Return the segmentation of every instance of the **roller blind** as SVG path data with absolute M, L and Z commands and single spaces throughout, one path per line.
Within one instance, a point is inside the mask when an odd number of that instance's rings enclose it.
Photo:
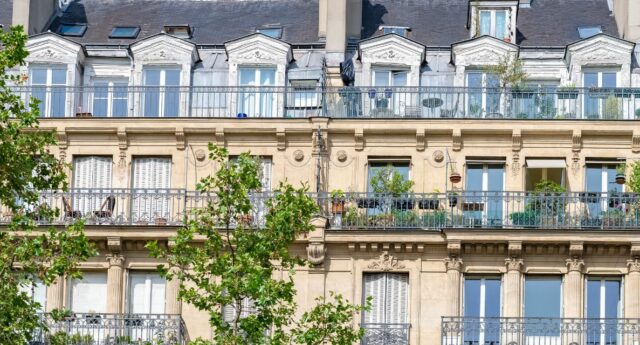
M 390 323 L 406 323 L 408 318 L 408 274 L 404 273 L 366 273 L 364 276 L 364 293 L 365 297 L 373 297 L 371 311 L 365 312 L 364 321 L 369 324 Z
M 169 218 L 170 214 L 170 199 L 168 194 L 170 186 L 171 174 L 171 158 L 158 157 L 133 158 L 133 187 L 134 191 L 133 202 L 133 215 L 134 221 L 152 221 L 156 218 Z
M 73 312 L 82 313 L 106 313 L 107 285 L 107 277 L 106 273 L 88 273 L 84 272 L 82 280 L 72 279 L 70 283 L 71 287 L 70 292 L 70 302 L 69 304 Z
M 108 194 L 107 190 L 111 188 L 112 180 L 112 158 L 100 156 L 84 156 L 80 157 L 75 157 L 73 163 L 73 188 L 75 189 L 73 197 L 73 208 L 83 214 L 88 214 L 99 209 Z

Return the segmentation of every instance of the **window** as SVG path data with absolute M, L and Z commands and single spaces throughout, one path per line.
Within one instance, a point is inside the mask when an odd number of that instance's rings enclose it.
M 485 117 L 503 117 L 500 112 L 501 94 L 499 78 L 495 74 L 479 71 L 467 73 L 468 100 L 467 111 L 467 117 L 472 117 L 476 118 Z
M 584 98 L 584 114 L 587 119 L 596 119 L 600 118 L 609 119 L 620 119 L 623 112 L 622 109 L 622 103 L 621 99 L 617 98 L 613 89 L 617 87 L 617 70 L 588 70 L 583 72 L 583 86 L 589 89 Z
M 113 27 L 111 32 L 109 36 L 109 38 L 116 38 L 135 39 L 138 35 L 140 31 L 140 27 L 136 26 L 116 26 L 114 27 Z
M 503 212 L 504 168 L 504 164 L 500 163 L 494 164 L 471 163 L 467 165 L 467 171 L 465 195 L 462 207 L 464 215 L 472 226 L 486 224 L 498 226 L 502 225 L 503 217 Z
M 76 313 L 106 313 L 107 287 L 107 273 L 91 272 L 83 272 L 83 279 L 70 279 L 69 302 L 69 306 L 72 311 Z
M 395 173 L 403 177 L 404 180 L 410 180 L 409 171 L 410 173 L 410 162 L 408 161 L 397 162 L 391 161 L 385 161 L 383 160 L 379 161 L 370 161 L 368 171 L 368 193 L 374 193 L 377 191 L 381 192 L 380 187 L 372 186 L 371 183 L 372 177 L 379 173 L 381 170 L 386 168 L 390 166 L 394 169 Z
M 241 88 L 239 95 L 238 114 L 244 114 L 250 117 L 272 117 L 277 115 L 276 107 L 275 90 L 268 88 L 275 86 L 276 69 L 273 67 L 241 67 L 238 72 L 239 84 Z
M 575 118 L 575 113 L 570 113 L 575 109 L 575 105 L 568 102 L 564 102 L 557 106 L 557 91 L 558 81 L 540 80 L 542 81 L 528 81 L 522 90 L 512 92 L 514 109 L 513 116 L 519 119 L 535 118 L 540 119 L 549 119 L 557 116 L 563 118 Z
M 586 284 L 586 316 L 588 319 L 586 327 L 587 344 L 601 345 L 608 344 L 614 345 L 621 344 L 620 339 L 618 339 L 618 318 L 622 316 L 621 307 L 621 283 L 620 279 L 612 277 L 607 278 L 589 277 Z
M 587 193 L 582 199 L 587 205 L 588 217 L 586 221 L 593 222 L 589 225 L 599 226 L 601 221 L 600 218 L 605 212 L 618 213 L 623 207 L 622 200 L 619 194 L 623 189 L 624 185 L 617 184 L 615 180 L 616 172 L 618 164 L 625 162 L 597 163 L 587 161 L 586 170 L 585 192 Z
M 58 34 L 62 35 L 63 36 L 68 36 L 79 37 L 83 36 L 87 29 L 87 25 L 85 24 L 61 24 L 58 29 Z
M 99 117 L 126 117 L 128 112 L 128 82 L 124 80 L 117 81 L 103 80 L 94 81 L 93 109 L 92 116 Z
M 471 327 L 465 328 L 463 344 L 498 344 L 501 335 L 499 331 L 500 325 L 498 321 L 491 320 L 490 318 L 500 317 L 501 313 L 501 279 L 498 277 L 488 277 L 466 276 L 464 283 L 464 317 L 473 318 L 485 318 L 485 326 L 481 329 L 478 327 Z
M 507 27 L 507 10 L 479 10 L 479 29 L 478 31 L 480 36 L 487 35 L 492 36 L 499 39 L 503 39 L 509 36 L 506 29 Z
M 165 299 L 166 281 L 159 274 L 147 272 L 134 272 L 130 272 L 129 287 L 129 313 L 136 314 L 165 314 Z
M 190 39 L 192 36 L 192 31 L 190 26 L 188 25 L 167 25 L 165 26 L 164 27 L 164 32 L 170 35 L 180 38 L 186 39 Z
M 315 111 L 319 110 L 320 104 L 320 91 L 318 88 L 318 80 L 290 80 L 291 91 L 291 95 L 288 101 L 289 105 L 287 115 L 291 117 L 304 117 L 308 115 L 308 111 L 312 111 L 311 115 L 315 115 Z
M 597 34 L 602 33 L 602 27 L 600 26 L 581 26 L 577 28 L 579 35 L 579 37 L 582 39 L 588 38 L 597 35 Z
M 112 157 L 90 156 L 83 156 L 81 157 L 74 157 L 73 166 L 73 188 L 72 192 L 73 204 L 73 211 L 81 213 L 83 215 L 88 215 L 98 211 L 108 211 L 108 209 L 103 209 L 103 206 L 112 206 L 110 205 L 105 205 L 105 201 L 113 197 L 110 190 L 112 181 Z M 115 206 L 115 199 L 113 199 L 112 207 Z
M 228 323 L 232 323 L 235 321 L 237 309 L 240 308 L 240 312 L 239 319 L 242 319 L 256 313 L 255 305 L 253 301 L 249 298 L 244 298 L 239 305 L 235 303 L 230 305 L 225 305 L 223 308 L 223 318 L 224 322 Z
M 62 66 L 46 67 L 48 66 L 33 66 L 30 70 L 30 80 L 32 88 L 32 96 L 40 101 L 38 105 L 40 116 L 47 117 L 64 117 L 66 112 L 66 104 L 67 98 L 66 85 L 67 81 L 66 79 L 67 71 L 66 67 Z
M 39 303 L 40 307 L 38 310 L 40 312 L 44 312 L 46 309 L 46 296 L 47 288 L 45 284 L 40 280 L 36 278 L 33 284 L 27 285 L 20 285 L 19 290 L 23 292 L 27 293 L 33 301 Z
M 407 86 L 407 80 L 408 74 L 406 70 L 397 70 L 377 69 L 377 68 L 372 71 L 373 86 L 375 86 L 374 92 L 369 91 L 369 101 L 371 102 L 372 116 L 385 115 L 388 113 L 397 114 L 404 114 L 404 110 L 409 95 L 400 88 Z
M 148 68 L 143 71 L 144 87 L 143 108 L 145 117 L 175 117 L 179 115 L 180 89 L 180 70 L 176 69 L 162 68 Z
M 363 343 L 370 343 L 365 340 L 379 334 L 376 329 L 389 327 L 400 326 L 408 323 L 408 302 L 409 274 L 405 273 L 365 273 L 363 278 L 364 282 L 364 300 L 372 296 L 372 307 L 370 311 L 364 311 L 362 327 L 366 329 Z
M 260 33 L 265 35 L 276 39 L 280 39 L 282 37 L 283 29 L 280 27 L 272 27 L 270 28 L 260 28 L 256 29 L 256 33 Z
M 171 205 L 172 197 L 170 196 L 171 166 L 172 165 L 171 158 L 153 157 L 133 158 L 132 167 L 133 171 L 132 175 L 133 187 L 134 191 L 132 203 L 133 203 L 132 220 L 137 223 L 151 223 L 160 221 L 166 223 L 171 217 Z
M 524 290 L 524 303 L 525 331 L 526 343 L 553 344 L 559 343 L 560 329 L 559 318 L 561 317 L 562 303 L 561 297 L 562 283 L 562 278 L 558 276 L 526 276 Z
M 527 191 L 534 191 L 537 184 L 544 180 L 552 181 L 563 187 L 565 186 L 566 162 L 564 158 L 545 158 L 547 159 L 539 158 L 528 158 L 526 161 L 527 170 L 526 168 L 525 189 Z
M 409 32 L 411 29 L 407 27 L 387 26 L 382 26 L 381 29 L 384 35 L 385 34 L 396 34 L 405 37 L 407 37 Z

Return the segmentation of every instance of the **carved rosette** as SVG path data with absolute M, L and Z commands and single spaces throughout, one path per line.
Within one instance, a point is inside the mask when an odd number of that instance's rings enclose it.
M 368 267 L 370 269 L 380 271 L 391 271 L 406 268 L 403 264 L 398 262 L 398 259 L 392 255 L 387 251 L 383 251 L 377 260 L 371 263 Z
M 461 258 L 457 257 L 448 257 L 444 259 L 445 266 L 447 271 L 451 271 L 452 270 L 457 271 L 461 271 L 463 267 L 463 261 Z
M 566 260 L 566 264 L 567 266 L 568 272 L 578 272 L 582 273 L 584 268 L 584 262 L 582 259 L 578 258 L 572 258 Z
M 521 272 L 524 266 L 524 264 L 523 259 L 519 258 L 506 258 L 505 261 L 506 268 L 508 272 L 511 271 L 517 271 Z
M 640 273 L 640 261 L 636 258 L 637 259 L 629 260 L 627 262 L 628 272 L 631 273 L 633 272 Z
M 117 254 L 110 254 L 106 256 L 106 259 L 110 267 L 116 266 L 117 267 L 123 267 L 125 259 L 123 255 Z
M 313 242 L 308 245 L 306 251 L 307 249 L 307 257 L 310 263 L 314 265 L 321 265 L 324 261 L 326 252 L 326 248 L 324 243 L 320 242 Z

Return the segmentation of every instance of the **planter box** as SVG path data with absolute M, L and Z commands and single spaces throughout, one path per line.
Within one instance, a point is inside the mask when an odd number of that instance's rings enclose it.
M 376 198 L 358 198 L 356 201 L 358 209 L 359 208 L 378 208 L 379 204 L 379 200 Z

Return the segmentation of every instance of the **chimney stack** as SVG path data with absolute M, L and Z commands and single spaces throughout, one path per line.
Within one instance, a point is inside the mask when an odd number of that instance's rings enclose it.
M 50 23 L 57 11 L 57 0 L 14 0 L 13 2 L 12 25 L 22 25 L 29 36 L 31 35 L 43 32 Z

